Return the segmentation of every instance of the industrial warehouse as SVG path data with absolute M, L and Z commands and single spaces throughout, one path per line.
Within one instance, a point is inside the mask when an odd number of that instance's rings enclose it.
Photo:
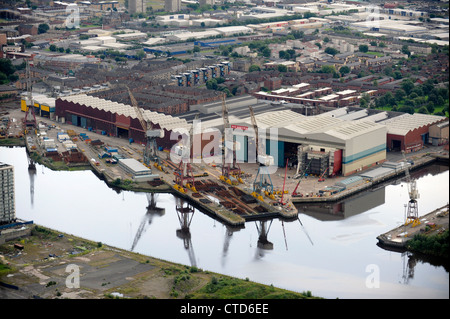
M 445 121 L 445 117 L 422 114 L 406 114 L 395 112 L 386 112 L 350 107 L 339 108 L 315 116 L 306 116 L 288 108 L 262 103 L 251 97 L 238 97 L 227 101 L 235 141 L 241 146 L 235 151 L 238 162 L 252 162 L 254 133 L 248 111 L 250 105 L 258 110 L 256 120 L 260 129 L 266 131 L 266 151 L 275 158 L 275 164 L 280 167 L 284 167 L 287 161 L 299 170 L 312 174 L 330 176 L 349 175 L 386 161 L 386 151 L 401 151 L 410 152 L 420 149 L 434 138 L 429 135 L 430 128 Z M 104 135 L 115 136 L 142 143 L 145 141 L 144 131 L 132 106 L 82 94 L 57 98 L 55 102 L 55 119 L 60 122 L 64 122 L 99 132 Z M 224 123 L 220 114 L 222 106 L 221 101 L 200 105 L 194 110 L 179 117 L 163 114 L 142 109 L 145 120 L 150 122 L 154 128 L 164 130 L 164 136 L 156 140 L 159 150 L 170 150 L 184 136 L 188 135 L 195 113 L 201 122 L 201 130 L 214 130 L 223 134 Z M 210 134 L 201 137 L 203 149 L 204 141 L 210 141 Z

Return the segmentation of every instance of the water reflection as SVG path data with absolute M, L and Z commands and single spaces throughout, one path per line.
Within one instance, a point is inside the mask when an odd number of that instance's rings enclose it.
M 156 201 L 156 197 L 157 195 L 153 193 L 147 193 L 146 195 L 148 199 L 148 202 L 147 211 L 143 218 L 135 236 L 134 240 L 131 247 L 131 251 L 135 251 L 134 250 L 142 235 L 146 230 L 148 226 L 152 223 L 154 216 L 162 216 L 166 213 L 164 208 L 157 207 Z M 123 200 L 125 200 L 124 197 L 124 191 L 123 194 Z
M 234 233 L 239 231 L 243 228 L 231 227 L 227 225 L 223 225 L 225 226 L 225 235 L 223 247 L 222 251 L 221 262 L 222 267 L 224 267 L 226 264 L 228 253 L 230 245 L 230 242 Z
M 248 277 L 252 280 L 300 292 L 310 290 L 316 295 L 330 298 L 448 298 L 448 269 L 445 264 L 426 261 L 414 254 L 415 263 L 409 262 L 409 268 L 414 264 L 413 276 L 408 278 L 407 284 L 403 284 L 403 258 L 401 253 L 383 250 L 376 245 L 378 235 L 395 227 L 404 221 L 404 205 L 409 198 L 406 188 L 401 184 L 384 186 L 329 205 L 301 205 L 298 220 L 287 221 L 279 219 L 246 222 L 245 227 L 235 229 L 223 224 L 170 194 L 146 194 L 112 189 L 91 172 L 82 171 L 72 172 L 52 171 L 38 164 L 34 182 L 34 206 L 30 206 L 31 193 L 27 191 L 32 181 L 27 170 L 27 159 L 24 149 L 9 149 L 0 147 L 0 160 L 15 165 L 17 214 L 20 219 L 32 220 L 41 225 L 120 248 L 133 250 L 141 254 L 241 278 Z M 424 214 L 448 202 L 448 170 L 436 165 L 425 168 L 425 173 L 412 172 L 411 176 L 418 179 L 418 186 L 421 193 L 421 209 Z M 365 270 L 368 264 L 378 264 L 382 272 L 382 284 L 379 289 L 366 289 L 365 282 L 367 274 Z M 404 258 L 410 258 L 408 253 Z
M 34 203 L 34 181 L 36 174 L 36 166 L 33 160 L 27 154 L 28 164 L 28 171 L 30 183 L 30 191 L 31 207 L 33 207 Z
M 194 214 L 195 210 L 193 206 L 188 202 L 181 198 L 177 197 L 176 200 L 176 209 L 179 221 L 181 228 L 176 230 L 177 237 L 183 240 L 184 248 L 187 250 L 191 266 L 197 266 L 197 262 L 192 244 L 191 237 L 190 227 Z

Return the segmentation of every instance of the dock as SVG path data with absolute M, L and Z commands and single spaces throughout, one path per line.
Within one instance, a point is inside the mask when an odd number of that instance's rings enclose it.
M 412 224 L 406 225 L 402 225 L 385 233 L 378 236 L 377 238 L 379 246 L 384 248 L 398 250 L 406 250 L 406 243 L 413 238 L 417 234 L 422 234 L 431 235 L 441 233 L 448 229 L 449 221 L 449 203 L 419 218 L 421 223 L 413 228 Z
M 270 198 L 263 195 L 258 198 L 251 195 L 250 184 L 230 185 L 219 179 L 220 172 L 216 168 L 206 164 L 192 165 L 195 178 L 195 190 L 188 188 L 184 184 L 182 188 L 175 184 L 175 176 L 178 166 L 170 160 L 169 152 L 159 150 L 159 163 L 153 162 L 145 165 L 142 161 L 142 145 L 126 145 L 123 140 L 103 137 L 98 138 L 91 132 L 89 137 L 84 133 L 78 133 L 71 132 L 71 139 L 78 149 L 73 151 L 84 158 L 83 165 L 91 169 L 98 177 L 102 179 L 111 187 L 134 191 L 149 192 L 172 193 L 213 217 L 230 226 L 235 227 L 243 226 L 247 221 L 265 219 L 278 218 L 289 219 L 297 217 L 298 212 L 295 206 L 287 197 L 283 200 L 284 204 L 280 204 L 281 195 Z M 118 164 L 110 164 L 102 155 L 112 149 L 117 150 L 118 162 L 121 158 L 134 159 L 150 171 L 152 178 L 143 180 L 126 171 Z M 28 154 L 36 153 L 42 159 L 48 156 L 48 151 L 40 145 L 38 137 L 32 133 L 25 137 Z M 62 148 L 54 151 L 55 156 L 67 152 Z M 51 162 L 61 161 L 61 157 L 55 159 Z M 47 161 L 41 160 L 45 166 Z M 62 145 L 56 144 L 57 148 Z M 110 154 L 108 158 L 112 158 Z
M 33 132 L 25 137 L 26 146 L 29 154 L 36 153 L 44 165 L 64 160 L 68 163 L 61 167 L 84 166 L 90 169 L 111 187 L 132 191 L 172 193 L 188 201 L 205 212 L 231 226 L 242 226 L 248 221 L 276 218 L 289 219 L 297 218 L 298 212 L 295 203 L 308 203 L 335 202 L 400 178 L 405 174 L 405 167 L 392 169 L 389 173 L 369 179 L 362 177 L 362 173 L 358 172 L 350 176 L 329 178 L 323 183 L 313 176 L 303 179 L 299 189 L 304 193 L 299 196 L 290 194 L 298 181 L 292 178 L 293 172 L 289 172 L 287 179 L 284 172 L 273 175 L 275 192 L 269 196 L 252 194 L 252 187 L 256 174 L 256 165 L 248 163 L 241 164 L 247 176 L 243 182 L 231 185 L 221 180 L 220 164 L 191 164 L 195 182 L 195 189 L 188 188 L 185 184 L 181 189 L 175 182 L 178 165 L 170 161 L 170 150 L 158 150 L 159 163 L 143 164 L 143 145 L 111 136 L 106 136 L 101 133 L 63 124 L 47 124 L 46 137 L 56 142 L 51 151 L 43 145 L 42 136 L 38 137 Z M 131 174 L 117 164 L 122 159 L 133 159 L 148 168 L 151 173 L 145 178 Z M 409 169 L 414 170 L 437 161 L 448 162 L 448 155 L 425 154 L 414 160 Z M 346 179 L 355 179 L 356 182 L 349 183 L 342 187 L 336 188 L 330 183 L 343 184 Z M 65 132 L 70 137 L 69 144 L 58 141 Z M 50 153 L 54 153 L 55 157 L 50 161 L 46 160 Z M 80 163 L 67 161 L 69 154 L 71 159 L 80 160 Z M 67 150 L 67 145 L 73 144 L 74 149 Z M 383 167 L 380 162 L 375 169 Z M 283 195 L 279 186 L 283 185 Z M 284 188 L 283 178 L 286 182 L 286 188 Z M 108 152 L 108 157 L 102 157 Z
M 317 194 L 297 196 L 292 196 L 292 203 L 309 203 L 332 202 L 336 202 L 343 199 L 361 192 L 369 190 L 379 185 L 405 176 L 406 167 L 399 169 L 393 169 L 388 173 L 369 180 L 369 179 L 362 177 L 358 183 L 355 183 L 349 187 L 343 188 L 335 188 L 335 190 L 329 192 L 325 189 L 321 191 Z M 449 157 L 447 154 L 446 156 L 438 154 L 429 154 L 415 160 L 414 163 L 409 166 L 409 170 L 413 171 L 436 162 L 440 162 L 448 164 Z M 359 176 L 359 174 L 355 174 L 352 176 Z

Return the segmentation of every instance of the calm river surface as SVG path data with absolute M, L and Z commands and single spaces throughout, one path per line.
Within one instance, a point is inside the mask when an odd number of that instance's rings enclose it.
M 170 194 L 156 194 L 156 207 L 165 209 L 164 213 L 147 214 L 148 199 L 147 194 L 124 191 L 119 193 L 110 188 L 91 171 L 56 172 L 38 164 L 36 175 L 29 175 L 25 148 L 0 147 L 0 161 L 15 165 L 16 213 L 18 218 L 91 240 L 158 258 L 187 265 L 195 265 L 199 268 L 301 292 L 310 290 L 313 295 L 329 298 L 449 298 L 449 277 L 448 268 L 415 258 L 409 254 L 387 251 L 377 246 L 377 236 L 402 224 L 404 220 L 404 205 L 409 201 L 405 182 L 380 188 L 375 191 L 365 193 L 328 208 L 312 206 L 299 206 L 299 220 L 286 222 L 276 219 L 271 222 L 249 222 L 240 230 L 231 231 L 226 226 L 197 210 L 190 217 L 190 239 L 185 239 L 180 235 L 181 223 L 176 208 L 176 197 Z M 439 165 L 433 165 L 410 174 L 416 179 L 420 194 L 419 213 L 423 215 L 448 203 L 449 199 L 449 169 Z M 261 228 L 266 230 L 268 241 L 274 245 L 270 249 L 262 249 L 258 242 Z

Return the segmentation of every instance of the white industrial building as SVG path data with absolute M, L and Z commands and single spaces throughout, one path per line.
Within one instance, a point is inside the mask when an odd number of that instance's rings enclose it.
M 168 36 L 167 37 L 168 40 L 175 41 L 185 41 L 189 39 L 202 39 L 212 37 L 219 35 L 220 35 L 220 33 L 214 30 L 208 30 L 204 31 L 194 32 L 189 32 L 179 33 Z
M 369 120 L 361 119 L 342 119 L 329 115 L 305 116 L 290 110 L 283 110 L 264 113 L 255 116 L 259 133 L 266 133 L 266 151 L 274 157 L 276 165 L 282 167 L 286 165 L 286 160 L 298 160 L 298 164 L 303 169 L 308 169 L 308 163 L 314 163 L 316 171 L 310 171 L 316 175 L 327 169 L 329 175 L 349 175 L 382 162 L 386 160 L 386 138 L 387 130 L 386 126 Z M 254 152 L 254 133 L 251 118 L 236 119 L 235 117 L 230 117 L 230 124 L 235 128 L 240 129 L 234 131 L 235 140 L 239 143 L 240 147 L 236 154 L 238 160 L 243 162 L 252 161 Z M 223 129 L 223 119 L 214 119 L 206 123 L 202 123 L 202 127 Z
M 245 26 L 230 26 L 228 27 L 222 27 L 214 28 L 213 30 L 224 36 L 232 36 L 238 34 L 245 33 L 243 34 L 251 33 L 254 31 L 250 28 Z

